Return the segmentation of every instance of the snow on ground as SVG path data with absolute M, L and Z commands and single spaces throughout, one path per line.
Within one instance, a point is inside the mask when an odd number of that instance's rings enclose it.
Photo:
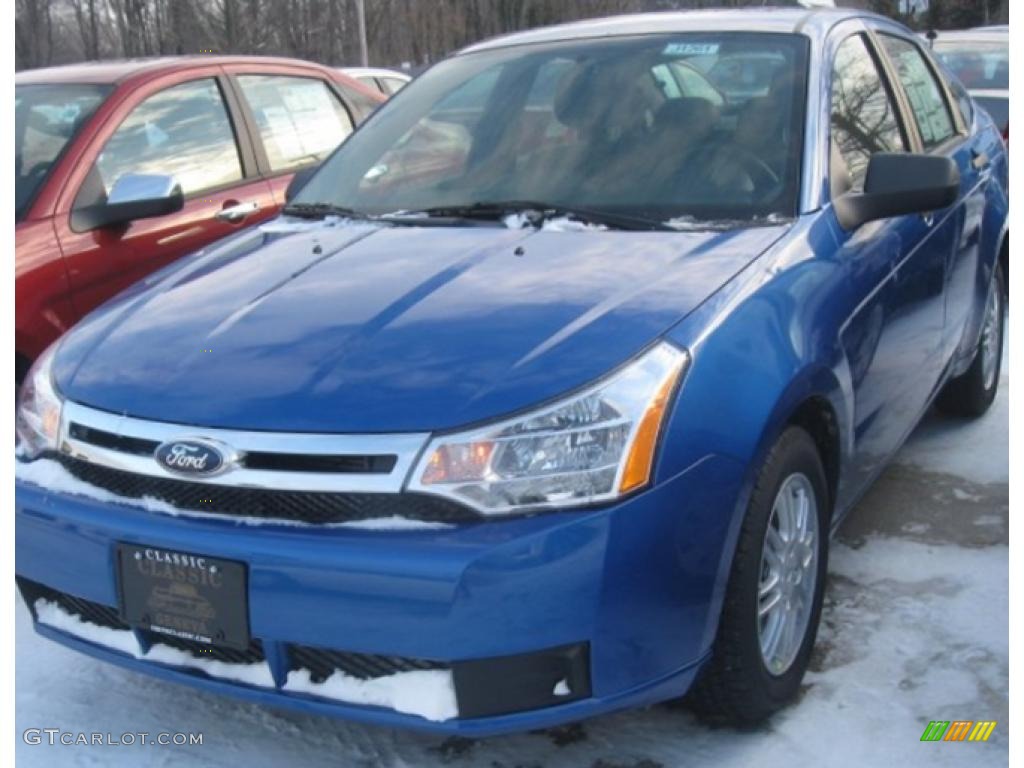
M 20 599 L 16 625 L 16 755 L 19 766 L 117 765 L 272 766 L 340 766 L 344 768 L 459 768 L 666 768 L 817 765 L 838 766 L 996 766 L 1008 763 L 1008 375 L 1005 368 L 1000 393 L 990 413 L 972 424 L 930 414 L 898 457 L 845 522 L 831 551 L 829 589 L 818 643 L 800 701 L 753 732 L 706 728 L 683 707 L 666 705 L 612 715 L 549 731 L 474 741 L 377 728 L 257 706 L 163 682 L 100 663 L 37 637 Z M 202 732 L 202 746 L 27 746 L 20 737 L 26 727 L 95 732 Z M 997 720 L 989 743 L 920 743 L 925 724 L 932 720 Z

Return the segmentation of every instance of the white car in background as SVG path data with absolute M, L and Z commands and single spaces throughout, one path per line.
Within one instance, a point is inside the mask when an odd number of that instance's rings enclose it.
M 349 67 L 340 69 L 341 72 L 378 91 L 388 96 L 393 95 L 411 80 L 411 76 L 400 71 L 380 68 L 356 67 Z

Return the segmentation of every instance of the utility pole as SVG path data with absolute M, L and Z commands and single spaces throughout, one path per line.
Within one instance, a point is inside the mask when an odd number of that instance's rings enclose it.
M 365 0 L 356 0 L 357 17 L 360 46 L 361 67 L 368 67 L 368 51 L 366 27 L 365 6 Z

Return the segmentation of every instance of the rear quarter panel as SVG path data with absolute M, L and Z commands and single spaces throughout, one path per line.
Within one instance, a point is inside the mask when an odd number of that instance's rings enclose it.
M 954 374 L 962 373 L 970 365 L 981 329 L 983 312 L 995 265 L 1000 257 L 1004 239 L 1008 238 L 1009 210 L 1008 192 L 1009 184 L 1008 153 L 996 126 L 989 115 L 981 110 L 976 110 L 972 129 L 977 148 L 986 154 L 990 161 L 989 176 L 985 194 L 985 206 L 982 217 L 980 256 L 975 277 L 973 306 L 968 316 L 957 351 Z

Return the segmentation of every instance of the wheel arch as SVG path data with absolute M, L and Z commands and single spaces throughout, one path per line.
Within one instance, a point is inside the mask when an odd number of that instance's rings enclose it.
M 711 600 L 709 628 L 705 635 L 705 647 L 709 647 L 715 636 L 741 528 L 760 469 L 773 445 L 790 426 L 798 426 L 809 433 L 819 451 L 825 471 L 829 496 L 826 503 L 829 519 L 834 523 L 841 508 L 843 463 L 849 454 L 851 407 L 842 384 L 842 367 L 838 372 L 822 365 L 807 367 L 795 375 L 775 400 L 775 404 L 765 420 L 754 450 L 750 457 L 731 517 L 729 529 L 720 557 L 715 589 Z
M 1009 297 L 1010 289 L 1009 264 L 1009 232 L 1008 227 L 1003 234 L 998 253 L 998 260 L 1002 270 L 1004 282 L 1004 292 L 1007 298 Z

